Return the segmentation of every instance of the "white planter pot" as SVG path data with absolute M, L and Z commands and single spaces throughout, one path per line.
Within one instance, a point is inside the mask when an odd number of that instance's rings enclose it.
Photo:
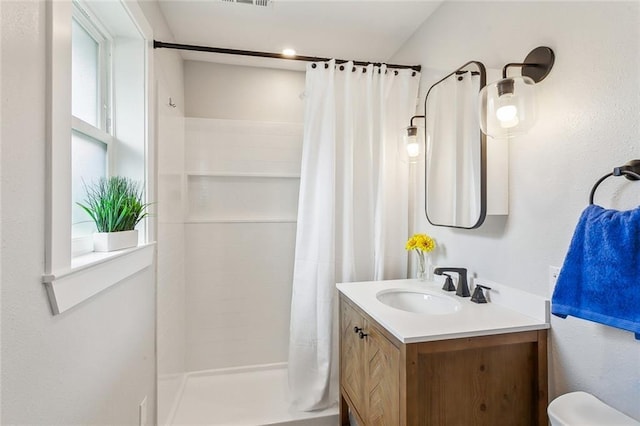
M 138 230 L 130 230 L 132 231 L 127 231 L 104 233 L 94 233 L 93 235 L 94 251 L 99 252 L 106 252 L 119 250 L 127 248 L 136 247 L 138 244 Z

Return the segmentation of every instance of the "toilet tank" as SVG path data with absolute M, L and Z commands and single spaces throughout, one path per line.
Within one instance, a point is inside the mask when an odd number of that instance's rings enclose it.
M 616 410 L 598 399 L 594 396 L 588 393 L 579 391 L 565 394 L 558 397 L 549 404 L 548 409 L 549 420 L 552 426 L 640 426 L 640 422 L 635 420 Z

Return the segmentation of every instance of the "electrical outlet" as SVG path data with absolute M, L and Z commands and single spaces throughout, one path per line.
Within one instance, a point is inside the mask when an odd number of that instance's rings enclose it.
M 550 297 L 552 295 L 555 288 L 555 285 L 560 272 L 561 267 L 553 266 L 549 266 L 548 276 L 549 282 L 549 293 Z
M 146 426 L 147 422 L 147 396 L 145 396 L 141 402 L 139 406 L 139 426 Z

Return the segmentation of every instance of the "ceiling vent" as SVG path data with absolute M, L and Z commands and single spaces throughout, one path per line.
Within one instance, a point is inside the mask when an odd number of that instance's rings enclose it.
M 246 4 L 256 6 L 260 6 L 265 7 L 270 5 L 271 1 L 272 0 L 222 0 L 222 1 L 231 3 Z

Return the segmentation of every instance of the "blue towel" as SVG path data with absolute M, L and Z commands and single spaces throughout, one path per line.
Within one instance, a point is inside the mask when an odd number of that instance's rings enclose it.
M 608 210 L 596 205 L 590 205 L 583 212 L 577 226 L 553 293 L 551 310 L 554 315 L 564 318 L 569 315 L 634 332 L 636 339 L 640 339 L 640 207 L 629 211 Z

